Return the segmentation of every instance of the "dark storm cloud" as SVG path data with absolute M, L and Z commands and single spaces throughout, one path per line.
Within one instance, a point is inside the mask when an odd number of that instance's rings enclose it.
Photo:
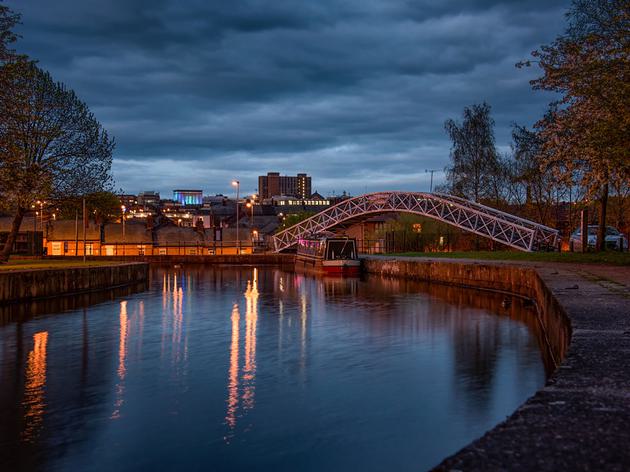
M 443 130 L 444 119 L 459 116 L 463 107 L 486 99 L 493 107 L 498 145 L 507 150 L 510 122 L 530 124 L 541 114 L 549 97 L 530 91 L 528 82 L 537 71 L 515 69 L 513 64 L 562 31 L 565 2 L 531 1 L 415 1 L 369 0 L 301 2 L 285 0 L 265 1 L 85 0 L 21 1 L 6 2 L 23 16 L 21 49 L 40 60 L 41 65 L 78 92 L 118 141 L 113 171 L 119 185 L 129 192 L 155 188 L 164 192 L 183 186 L 201 187 L 208 193 L 229 191 L 227 183 L 237 175 L 247 191 L 256 188 L 256 176 L 271 169 L 288 173 L 305 171 L 313 175 L 315 188 L 323 192 L 426 188 L 425 168 L 442 169 L 448 160 L 449 143 Z

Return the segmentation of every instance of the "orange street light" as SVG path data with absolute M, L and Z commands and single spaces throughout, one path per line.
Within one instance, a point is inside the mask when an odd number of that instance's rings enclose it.
M 125 216 L 126 206 L 122 204 L 121 208 L 122 212 L 122 216 L 121 220 L 122 224 L 122 234 L 123 256 L 125 256 L 126 249 L 125 244 L 125 236 L 126 238 L 125 231 Z
M 237 248 L 237 252 L 240 256 L 240 249 L 239 226 L 239 199 L 240 185 L 240 181 L 236 180 L 231 181 L 232 186 L 236 187 L 236 230 Z

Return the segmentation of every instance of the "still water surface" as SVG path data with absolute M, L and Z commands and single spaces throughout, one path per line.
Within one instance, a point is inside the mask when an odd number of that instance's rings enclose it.
M 536 318 L 515 299 L 508 308 L 500 306 L 504 297 L 481 292 L 370 277 L 364 280 L 316 278 L 269 268 L 205 268 L 183 270 L 155 269 L 149 289 L 57 314 L 29 316 L 32 306 L 14 308 L 21 314 L 4 313 L 0 328 L 0 470 L 106 471 L 113 470 L 173 470 L 368 471 L 428 469 L 502 420 L 544 383 L 545 373 L 535 330 L 523 321 Z M 47 311 L 40 303 L 36 311 Z

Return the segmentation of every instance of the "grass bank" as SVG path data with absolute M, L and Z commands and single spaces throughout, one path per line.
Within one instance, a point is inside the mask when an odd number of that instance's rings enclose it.
M 108 260 L 89 260 L 85 262 L 74 260 L 58 260 L 36 259 L 28 259 L 10 258 L 8 263 L 4 264 L 0 264 L 0 271 L 30 270 L 59 269 L 81 267 L 87 267 L 110 266 L 122 264 L 122 263 Z
M 552 262 L 579 263 L 606 264 L 624 266 L 630 266 L 630 252 L 623 253 L 611 251 L 594 253 L 548 252 L 532 252 L 532 253 L 512 251 L 470 251 L 468 252 L 408 252 L 404 253 L 388 254 L 390 256 L 400 256 L 432 258 L 455 258 L 484 260 L 511 261 Z

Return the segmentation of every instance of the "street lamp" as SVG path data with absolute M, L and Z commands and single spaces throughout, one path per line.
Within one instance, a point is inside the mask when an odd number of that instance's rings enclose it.
M 246 208 L 251 209 L 251 214 L 250 227 L 251 227 L 253 219 L 254 211 L 254 206 L 252 202 L 248 201 L 246 203 Z
M 425 169 L 425 173 L 429 173 L 431 174 L 430 181 L 430 193 L 432 193 L 433 181 L 433 175 L 434 173 L 439 171 L 440 170 L 430 169 Z
M 246 207 L 249 209 L 251 209 L 251 215 L 249 225 L 250 230 L 251 232 L 253 227 L 254 211 L 254 206 L 253 202 L 248 200 L 246 203 Z M 253 239 L 252 237 L 252 253 L 253 251 Z
M 125 254 L 125 216 L 126 206 L 122 204 L 121 208 L 122 212 L 122 237 L 123 253 L 123 257 Z
M 37 202 L 36 202 L 39 206 L 40 210 L 38 214 L 39 214 L 40 218 L 40 222 L 41 231 L 43 232 L 44 225 L 43 208 L 44 204 L 46 203 L 45 201 L 37 200 Z
M 240 256 L 240 249 L 239 226 L 239 205 L 240 185 L 240 181 L 237 180 L 233 180 L 231 184 L 232 184 L 232 186 L 236 187 L 236 230 L 237 248 L 237 252 Z
M 258 239 L 258 231 L 254 229 L 252 232 L 252 254 L 254 251 L 254 245 L 255 243 Z

